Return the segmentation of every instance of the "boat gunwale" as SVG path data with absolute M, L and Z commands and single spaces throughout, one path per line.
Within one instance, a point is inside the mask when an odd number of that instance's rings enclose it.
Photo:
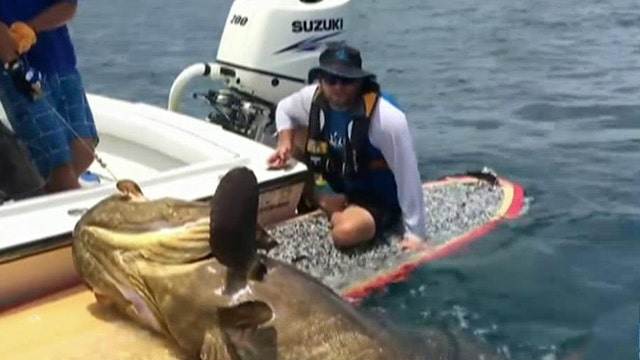
M 72 231 L 68 231 L 64 233 L 49 236 L 12 246 L 7 247 L 0 250 L 0 265 L 20 260 L 26 257 L 35 256 L 42 253 L 54 250 L 71 245 Z M 303 182 L 307 179 L 309 170 L 307 169 L 301 171 L 266 180 L 258 184 L 261 194 L 297 183 Z M 192 199 L 195 201 L 208 201 L 213 195 L 209 195 L 200 198 Z

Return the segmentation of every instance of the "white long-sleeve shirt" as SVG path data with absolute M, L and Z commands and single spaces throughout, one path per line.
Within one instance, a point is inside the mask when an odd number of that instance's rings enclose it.
M 426 241 L 426 210 L 422 186 L 412 139 L 405 114 L 381 96 L 370 120 L 369 137 L 370 143 L 380 150 L 394 176 L 397 186 L 398 200 L 402 213 L 405 235 L 414 235 Z M 285 130 L 308 126 L 311 105 L 317 84 L 307 86 L 283 99 L 277 105 L 275 116 L 276 125 L 278 132 Z

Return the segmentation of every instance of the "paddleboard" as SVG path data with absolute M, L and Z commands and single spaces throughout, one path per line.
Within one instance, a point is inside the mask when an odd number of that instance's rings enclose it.
M 269 256 L 290 263 L 320 280 L 352 302 L 357 302 L 395 282 L 405 281 L 416 268 L 431 261 L 450 256 L 495 228 L 500 222 L 518 217 L 524 206 L 525 191 L 520 185 L 491 173 L 481 171 L 449 176 L 436 180 L 425 182 L 423 188 L 427 210 L 427 221 L 426 230 L 429 240 L 424 247 L 406 250 L 400 248 L 401 237 L 396 234 L 386 234 L 373 242 L 347 251 L 338 250 L 332 245 L 329 222 L 324 212 L 319 210 L 275 225 L 267 229 L 279 245 L 268 252 Z

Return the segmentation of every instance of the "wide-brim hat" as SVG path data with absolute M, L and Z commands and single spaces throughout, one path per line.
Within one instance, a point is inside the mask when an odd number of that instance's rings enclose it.
M 317 79 L 321 74 L 328 74 L 340 77 L 352 79 L 357 79 L 372 78 L 376 76 L 372 73 L 362 69 L 362 60 L 358 49 L 342 44 L 341 45 L 329 47 L 322 52 L 319 58 L 319 66 L 312 68 L 308 74 L 308 82 L 310 83 Z

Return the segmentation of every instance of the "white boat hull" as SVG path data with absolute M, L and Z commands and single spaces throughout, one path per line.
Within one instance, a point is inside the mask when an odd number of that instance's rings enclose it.
M 302 190 L 306 167 L 296 162 L 290 169 L 274 171 L 266 169 L 266 160 L 273 150 L 269 147 L 232 133 L 205 121 L 145 104 L 128 102 L 90 94 L 88 98 L 94 115 L 101 140 L 97 149 L 97 154 L 106 167 L 95 160 L 89 170 L 100 177 L 100 183 L 83 189 L 48 195 L 7 203 L 0 206 L 0 277 L 0 311 L 78 282 L 71 260 L 69 248 L 72 230 L 83 211 L 115 191 L 114 184 L 117 179 L 128 178 L 137 181 L 148 198 L 171 197 L 191 200 L 206 199 L 214 193 L 220 177 L 233 167 L 245 165 L 254 171 L 261 187 L 259 220 L 266 225 L 295 216 L 297 206 Z

